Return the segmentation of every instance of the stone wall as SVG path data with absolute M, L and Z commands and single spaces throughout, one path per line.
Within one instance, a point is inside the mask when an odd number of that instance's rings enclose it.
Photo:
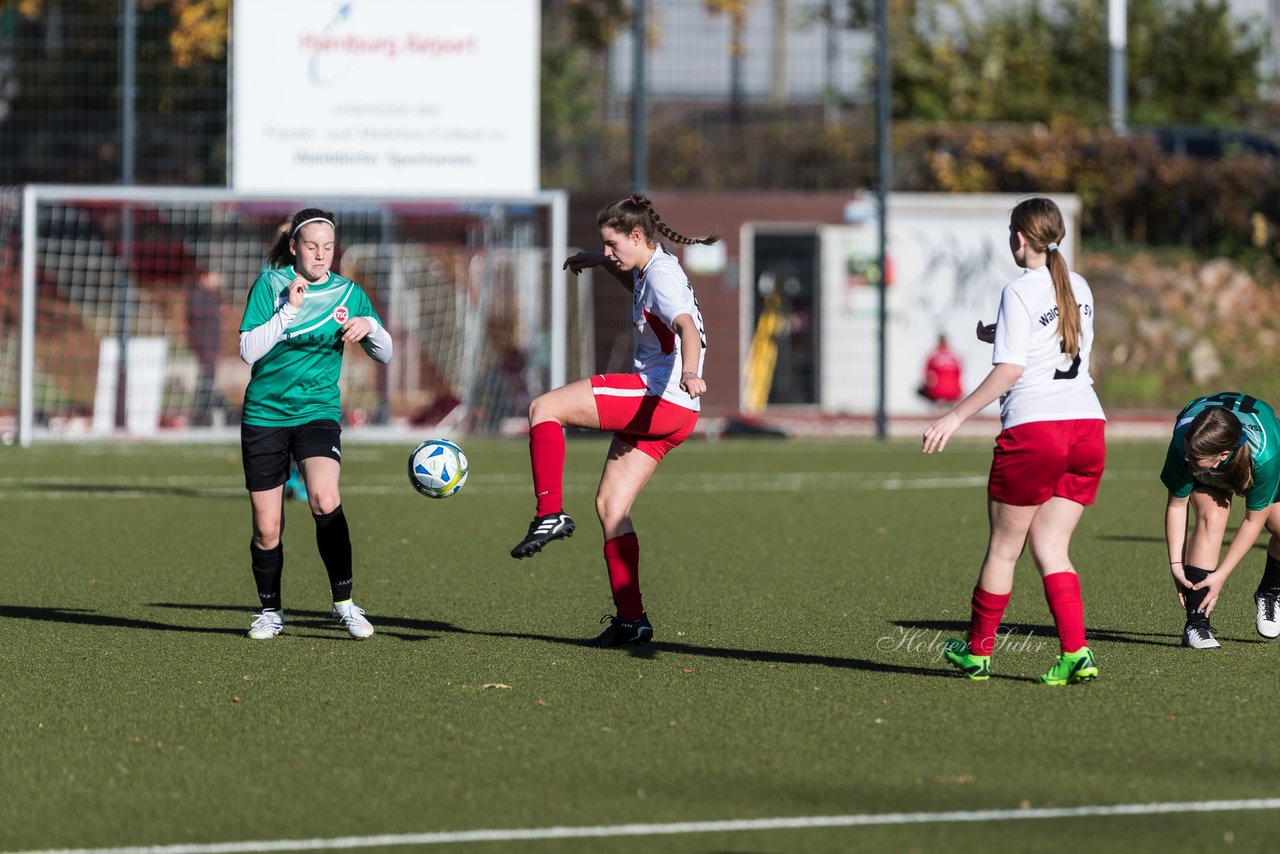
M 1215 391 L 1240 390 L 1280 405 L 1280 287 L 1271 271 L 1262 276 L 1227 259 L 1164 261 L 1145 253 L 1122 259 L 1100 254 L 1084 254 L 1078 271 L 1090 281 L 1097 307 L 1093 371 L 1101 398 L 1108 408 L 1177 408 L 1194 396 Z

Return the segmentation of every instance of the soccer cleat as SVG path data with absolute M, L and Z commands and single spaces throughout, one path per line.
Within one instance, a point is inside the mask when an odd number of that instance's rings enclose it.
M 374 628 L 369 620 L 365 616 L 364 610 L 355 605 L 350 599 L 340 603 L 334 603 L 332 610 L 333 615 L 348 632 L 353 639 L 364 639 L 374 634 Z
M 642 614 L 639 619 L 633 622 L 625 622 L 616 616 L 606 615 L 601 619 L 601 623 L 609 622 L 609 626 L 597 637 L 588 641 L 587 645 L 601 647 L 615 647 L 648 643 L 653 637 L 653 627 L 646 614 Z
M 284 625 L 284 614 L 282 610 L 264 610 L 256 616 L 246 635 L 252 639 L 268 639 L 276 637 L 282 633 Z
M 962 671 L 973 681 L 985 681 L 989 679 L 990 673 L 990 656 L 982 656 L 970 654 L 967 642 L 956 639 L 949 639 L 943 643 L 944 655 L 949 662 Z
M 1089 648 L 1085 646 L 1076 651 L 1061 654 L 1052 668 L 1036 680 L 1042 684 L 1058 686 L 1090 681 L 1098 677 L 1099 671 L 1096 660 Z
M 1272 639 L 1280 636 L 1280 592 L 1267 593 L 1257 590 L 1254 597 L 1257 610 L 1256 619 L 1256 627 L 1259 634 L 1265 638 Z
M 572 518 L 561 512 L 537 517 L 530 524 L 528 532 L 524 539 L 511 550 L 511 556 L 518 559 L 534 555 L 551 541 L 571 537 L 576 527 Z
M 1182 646 L 1197 649 L 1215 649 L 1220 648 L 1220 643 L 1216 640 L 1213 628 L 1207 618 L 1189 621 L 1184 628 Z

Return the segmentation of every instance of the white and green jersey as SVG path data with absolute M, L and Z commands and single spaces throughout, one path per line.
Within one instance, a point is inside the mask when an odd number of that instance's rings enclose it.
M 247 333 L 277 319 L 277 314 L 286 319 L 279 338 L 266 354 L 252 362 L 251 377 L 245 393 L 242 422 L 262 426 L 293 426 L 321 419 L 341 420 L 339 381 L 345 345 L 340 336 L 342 324 L 352 317 L 370 317 L 382 324 L 364 290 L 355 282 L 331 272 L 326 281 L 309 284 L 301 307 L 294 313 L 287 300 L 286 289 L 297 274 L 292 266 L 264 270 L 250 290 L 240 331 Z
M 1266 403 L 1246 394 L 1235 392 L 1226 392 L 1190 400 L 1177 417 L 1160 479 L 1172 495 L 1181 498 L 1189 496 L 1197 482 L 1220 489 L 1229 488 L 1214 470 L 1193 473 L 1185 460 L 1187 432 L 1192 420 L 1204 409 L 1214 406 L 1226 408 L 1241 421 L 1252 457 L 1252 483 L 1245 496 L 1247 510 L 1263 510 L 1275 501 L 1280 484 L 1280 423 L 1273 408 Z

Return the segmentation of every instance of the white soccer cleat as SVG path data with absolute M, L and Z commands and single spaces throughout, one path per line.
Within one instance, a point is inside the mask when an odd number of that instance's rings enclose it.
M 335 603 L 332 608 L 333 615 L 348 632 L 353 639 L 365 639 L 374 634 L 374 628 L 369 620 L 365 616 L 364 610 L 355 605 L 351 600 L 340 603 Z
M 1265 638 L 1272 639 L 1280 636 L 1280 594 L 1269 594 L 1257 591 L 1254 598 L 1257 610 L 1256 617 L 1256 627 L 1259 634 Z
M 1184 628 L 1182 643 L 1184 647 L 1196 649 L 1215 649 L 1220 648 L 1220 644 L 1216 639 L 1213 628 L 1206 619 L 1187 623 Z
M 250 639 L 268 639 L 276 637 L 282 633 L 284 625 L 284 614 L 282 610 L 265 610 L 256 616 L 247 634 Z

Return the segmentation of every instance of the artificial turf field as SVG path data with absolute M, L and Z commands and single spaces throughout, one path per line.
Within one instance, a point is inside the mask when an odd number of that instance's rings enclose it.
M 986 541 L 985 484 L 991 441 L 954 442 L 943 455 L 923 456 L 914 442 L 738 440 L 689 442 L 666 461 L 633 509 L 642 544 L 642 581 L 656 642 L 633 651 L 582 648 L 611 607 L 592 499 L 606 444 L 574 436 L 567 447 L 566 508 L 580 523 L 577 535 L 524 562 L 507 556 L 532 516 L 526 442 L 464 439 L 473 467 L 465 490 L 444 502 L 418 497 L 404 478 L 408 446 L 347 444 L 342 485 L 356 556 L 355 596 L 379 631 L 357 643 L 329 621 L 327 584 L 305 504 L 287 505 L 284 636 L 265 643 L 244 638 L 256 598 L 248 565 L 249 512 L 236 445 L 52 445 L 0 449 L 4 568 L 0 610 L 0 851 L 166 846 L 169 852 L 321 849 L 562 852 L 1049 851 L 1274 850 L 1280 805 L 1280 754 L 1275 740 L 1280 644 L 1255 634 L 1252 597 L 1264 555 L 1260 544 L 1229 582 L 1214 619 L 1224 648 L 1202 653 L 1179 647 L 1181 620 L 1164 559 L 1160 442 L 1113 442 L 1098 504 L 1086 512 L 1072 546 L 1101 677 L 1091 684 L 1049 689 L 1033 682 L 1059 651 L 1038 577 L 1024 556 L 989 683 L 962 680 L 939 657 L 940 640 L 965 633 L 970 593 Z M 853 826 L 770 828 L 762 819 L 836 817 Z M 551 828 L 601 836 L 520 839 L 515 832 Z M 719 831 L 672 823 L 742 821 Z M 1150 805 L 1125 815 L 1092 814 L 1117 805 Z M 1209 801 L 1245 802 L 1230 808 L 1173 807 Z

